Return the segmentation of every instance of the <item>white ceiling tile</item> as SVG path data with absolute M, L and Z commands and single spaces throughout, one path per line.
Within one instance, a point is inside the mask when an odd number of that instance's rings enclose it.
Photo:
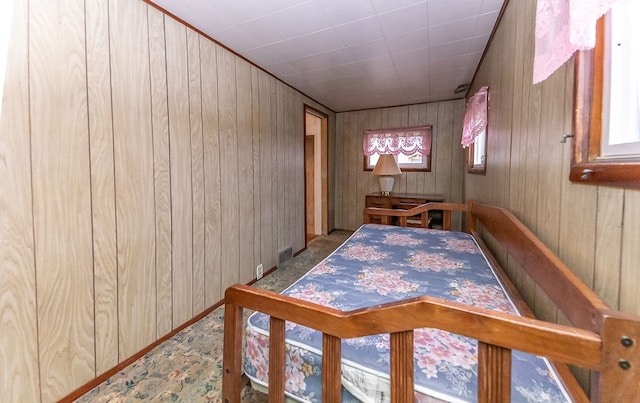
M 428 4 L 429 25 L 443 25 L 474 17 L 480 12 L 482 5 L 482 0 L 430 0 Z
M 374 6 L 377 13 L 379 14 L 398 9 L 407 7 L 413 5 L 427 2 L 427 0 L 371 0 Z
M 244 29 L 248 30 L 253 36 L 262 38 L 263 42 L 267 44 L 278 42 L 329 28 L 331 28 L 331 24 L 327 19 L 322 11 L 315 2 L 308 2 L 270 14 L 239 24 Z
M 379 58 L 382 56 L 389 56 L 389 53 L 386 41 L 384 39 L 348 47 L 351 53 L 357 60 L 363 60 Z
M 413 66 L 418 65 L 424 66 L 428 63 L 429 59 L 427 48 L 421 48 L 423 49 L 418 49 L 407 52 L 392 55 L 392 58 L 396 66 L 400 66 L 413 65 Z
M 461 97 L 465 94 L 452 94 L 456 86 L 472 79 L 504 0 L 180 0 L 150 0 L 218 41 L 317 101 L 336 111 L 391 106 Z
M 474 37 L 481 34 L 475 30 L 476 22 L 476 17 L 464 20 L 437 26 L 430 27 L 429 32 L 429 45 L 433 47 L 434 46 L 445 44 Z
M 398 35 L 418 30 L 424 29 L 427 21 L 427 3 L 420 3 L 404 8 L 377 15 L 383 31 L 387 38 Z
M 306 57 L 329 52 L 338 49 L 344 49 L 344 44 L 333 30 L 328 29 L 321 31 L 315 32 L 311 34 L 272 44 L 266 47 L 269 51 L 273 51 L 276 56 L 282 60 L 293 60 L 302 57 Z
M 428 45 L 428 28 L 424 28 L 415 31 L 387 38 L 387 43 L 389 50 L 392 54 L 401 53 L 420 48 L 426 48 Z
M 383 33 L 377 18 L 375 16 L 341 25 L 334 28 L 337 33 L 342 39 L 347 46 L 351 46 L 365 43 L 384 38 Z
M 242 23 L 248 21 L 281 11 L 301 4 L 310 2 L 312 0 L 271 0 L 267 1 L 261 0 L 244 0 L 240 1 L 210 1 L 206 2 L 212 7 L 214 7 L 219 11 L 223 11 L 230 16 L 237 23 Z
M 346 1 L 342 0 L 315 0 L 318 5 L 324 12 L 329 21 L 335 26 L 341 25 L 347 23 L 376 16 L 376 12 L 370 0 L 350 0 Z
M 466 39 L 462 40 L 448 43 L 447 44 L 434 46 L 429 49 L 429 53 L 432 61 L 434 60 L 448 58 L 452 57 L 469 52 L 472 47 L 472 39 Z M 486 39 L 484 43 L 486 44 Z

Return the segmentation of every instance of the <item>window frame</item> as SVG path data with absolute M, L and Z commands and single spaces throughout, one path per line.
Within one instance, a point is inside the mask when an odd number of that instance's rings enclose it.
M 601 158 L 603 85 L 605 41 L 604 34 L 604 17 L 598 20 L 597 26 L 596 47 L 592 50 L 576 52 L 574 68 L 575 70 L 574 99 L 572 158 L 569 179 L 574 182 L 598 185 L 604 185 L 628 188 L 640 188 L 640 158 Z
M 432 151 L 427 155 L 422 156 L 427 158 L 426 167 L 406 167 L 406 165 L 398 163 L 398 165 L 402 172 L 431 172 Z M 363 171 L 373 171 L 375 165 L 372 166 L 369 162 L 370 156 L 363 155 Z
M 366 136 L 372 132 L 379 132 L 388 133 L 399 132 L 405 132 L 409 130 L 414 130 L 418 129 L 423 130 L 428 130 L 429 134 L 428 138 L 429 144 L 429 154 L 422 154 L 423 160 L 420 165 L 416 164 L 412 167 L 398 162 L 398 165 L 402 172 L 431 172 L 433 155 L 433 125 L 423 125 L 421 126 L 414 126 L 397 128 L 383 129 L 368 129 L 364 131 L 364 136 Z M 371 156 L 363 155 L 363 171 L 373 171 L 376 165 L 371 165 L 369 159 Z M 425 164 L 424 157 L 427 159 Z M 379 153 L 374 153 L 372 156 L 377 154 Z
M 488 122 L 485 130 L 474 139 L 474 143 L 470 145 L 467 149 L 467 173 L 471 174 L 486 175 L 487 167 L 487 151 L 488 129 Z M 481 137 L 484 137 L 484 148 L 482 151 L 482 162 L 478 164 L 475 163 L 475 149 L 477 145 L 477 139 Z

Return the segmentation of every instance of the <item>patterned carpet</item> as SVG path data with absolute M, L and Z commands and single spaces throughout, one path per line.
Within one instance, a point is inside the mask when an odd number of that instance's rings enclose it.
M 222 358 L 224 309 L 222 305 L 207 316 L 160 345 L 138 360 L 81 397 L 77 402 L 121 402 L 144 401 L 197 402 L 222 402 Z M 276 270 L 254 284 L 254 286 L 277 292 L 282 291 L 338 247 L 351 233 L 346 231 L 334 231 L 328 236 L 320 236 L 308 243 L 308 247 L 304 252 L 283 264 Z M 243 402 L 267 402 L 267 396 L 248 387 L 243 392 Z

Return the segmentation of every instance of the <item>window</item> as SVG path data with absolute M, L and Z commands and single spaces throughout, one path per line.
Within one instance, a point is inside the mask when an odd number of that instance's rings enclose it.
M 487 132 L 486 128 L 474 138 L 474 143 L 469 146 L 468 154 L 467 167 L 468 173 L 479 174 L 486 174 L 486 140 Z
M 364 170 L 373 170 L 379 158 L 380 154 L 391 154 L 395 155 L 399 166 L 402 171 L 431 171 L 431 137 L 432 126 L 420 126 L 420 127 L 374 130 L 366 130 L 363 139 L 364 165 Z
M 461 143 L 464 149 L 468 147 L 467 164 L 467 172 L 474 174 L 486 174 L 486 157 L 488 122 L 488 112 L 489 90 L 487 86 L 483 86 L 468 101 L 465 111 L 463 129 L 463 133 Z
M 637 73 L 640 69 L 640 51 L 632 38 L 637 38 L 640 32 L 636 22 L 640 16 L 640 4 L 631 2 L 617 2 L 610 12 L 598 22 L 596 46 L 594 50 L 577 52 L 576 59 L 573 156 L 570 179 L 577 182 L 640 188 L 640 80 Z

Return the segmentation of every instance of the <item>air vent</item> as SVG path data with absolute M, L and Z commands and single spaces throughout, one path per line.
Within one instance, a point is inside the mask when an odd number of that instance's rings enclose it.
M 291 246 L 287 248 L 280 251 L 279 250 L 278 257 L 278 265 L 279 265 L 285 262 L 293 257 L 292 252 L 292 248 Z

